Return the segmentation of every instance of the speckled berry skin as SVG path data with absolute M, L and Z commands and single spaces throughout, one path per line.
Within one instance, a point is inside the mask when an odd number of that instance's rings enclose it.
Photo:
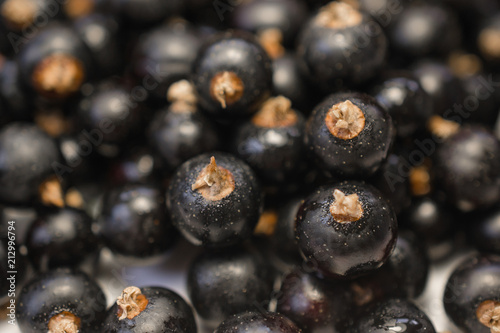
M 447 283 L 443 299 L 444 307 L 449 318 L 453 320 L 458 327 L 463 329 L 467 332 L 482 333 L 489 333 L 490 329 L 479 322 L 476 315 L 476 309 L 483 301 L 490 300 L 500 302 L 500 256 L 494 255 L 477 255 L 467 259 L 458 266 L 450 277 Z
M 340 176 L 354 178 L 366 178 L 375 173 L 387 158 L 391 146 L 394 138 L 394 129 L 391 117 L 372 97 L 361 93 L 338 93 L 329 96 L 314 109 L 307 122 L 305 140 L 306 147 L 315 159 L 317 165 L 331 176 Z M 365 119 L 364 129 L 354 138 L 345 140 L 334 136 L 326 126 L 325 119 L 331 107 L 346 100 L 350 101 L 363 112 Z
M 160 287 L 145 287 L 140 288 L 143 295 L 147 298 L 148 304 L 144 310 L 131 320 L 127 318 L 120 320 L 117 314 L 118 308 L 116 302 L 107 312 L 106 318 L 104 322 L 102 333 L 161 333 L 165 332 L 186 333 L 197 333 L 197 328 L 193 312 L 191 308 L 181 296 L 174 292 L 168 289 Z
M 188 293 L 191 301 L 198 314 L 209 323 L 213 322 L 217 325 L 230 315 L 257 308 L 267 309 L 273 288 L 274 278 L 273 270 L 260 253 L 254 250 L 245 248 L 230 248 L 232 249 L 212 252 L 206 252 L 197 257 L 191 265 L 189 269 L 187 280 Z
M 436 333 L 435 329 L 432 323 L 425 313 L 408 300 L 402 299 L 389 299 L 376 304 L 372 307 L 368 307 L 354 322 L 353 326 L 349 330 L 350 333 L 373 333 L 394 332 L 417 333 Z
M 248 312 L 240 314 L 234 315 L 222 322 L 213 333 L 241 333 L 256 332 L 279 333 L 301 333 L 302 331 L 290 319 L 280 314 L 269 312 Z
M 73 271 L 69 269 L 58 269 L 36 276 L 27 283 L 20 292 L 17 302 L 17 316 L 19 327 L 23 333 L 46 333 L 48 330 L 48 323 L 52 316 L 64 311 L 70 312 L 81 319 L 80 333 L 94 333 L 99 331 L 106 308 L 106 299 L 104 294 L 100 287 L 88 276 L 84 272 Z
M 255 112 L 262 102 L 271 95 L 272 83 L 272 62 L 266 53 L 250 34 L 229 31 L 215 36 L 201 49 L 193 66 L 192 79 L 198 93 L 200 106 L 214 116 L 220 118 L 232 118 L 244 116 Z M 210 91 L 211 81 L 216 74 L 225 71 L 232 71 L 243 81 L 244 89 L 243 94 L 238 101 L 223 108 L 219 102 L 211 97 Z
M 334 185 L 328 185 L 320 187 L 309 196 L 300 207 L 297 214 L 296 233 L 298 244 L 304 258 L 312 263 L 320 274 L 329 278 L 353 278 L 370 272 L 381 266 L 392 252 L 396 243 L 397 233 L 397 221 L 394 211 L 383 197 L 381 193 L 372 186 L 357 182 L 345 182 Z M 341 191 L 346 195 L 357 194 L 363 210 L 363 214 L 359 220 L 351 222 L 337 222 L 330 212 L 330 206 L 335 199 L 333 195 L 335 188 Z
M 172 222 L 192 244 L 214 247 L 230 246 L 240 242 L 250 236 L 257 222 L 262 210 L 262 195 L 260 186 L 256 176 L 248 165 L 230 154 L 217 152 L 199 155 L 187 161 L 179 167 L 173 176 L 167 194 L 167 206 L 172 218 Z M 217 201 L 211 201 L 206 199 L 196 190 L 191 189 L 202 169 L 210 162 L 211 155 L 215 157 L 217 165 L 230 171 L 234 177 L 235 189 L 227 196 Z
M 361 23 L 355 26 L 335 29 L 317 25 L 313 19 L 305 25 L 299 37 L 297 53 L 304 63 L 304 72 L 314 82 L 319 89 L 325 92 L 331 92 L 360 85 L 362 83 L 374 76 L 384 63 L 387 50 L 387 40 L 381 27 L 372 19 L 368 13 L 362 13 L 363 17 Z
M 299 172 L 306 167 L 304 157 L 304 146 L 303 139 L 304 135 L 305 119 L 299 112 L 294 111 L 297 116 L 297 122 L 291 126 L 263 127 L 259 126 L 250 121 L 244 123 L 238 130 L 234 140 L 234 148 L 235 154 L 241 158 L 251 166 L 256 172 L 262 180 L 272 184 L 281 184 L 294 177 Z

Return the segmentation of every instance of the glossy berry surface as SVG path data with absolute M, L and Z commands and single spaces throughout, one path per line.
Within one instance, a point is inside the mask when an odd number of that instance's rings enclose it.
M 100 232 L 106 245 L 116 254 L 120 256 L 139 259 L 150 258 L 162 254 L 172 246 L 177 234 L 170 221 L 164 206 L 164 197 L 160 190 L 150 185 L 137 185 L 127 184 L 110 190 L 106 195 L 103 202 L 103 209 L 99 220 Z
M 449 200 L 462 210 L 467 211 L 479 208 L 485 208 L 495 205 L 500 199 L 500 141 L 491 133 L 482 127 L 464 127 L 447 140 L 439 147 L 436 157 L 436 171 Z
M 330 175 L 348 177 L 367 177 L 375 173 L 386 159 L 393 140 L 394 132 L 391 116 L 370 96 L 359 93 L 337 93 L 328 97 L 314 109 L 307 122 L 305 140 L 306 148 L 314 158 L 317 164 Z
M 0 129 L 0 154 L 2 158 L 0 161 L 0 178 L 2 186 L 0 186 L 0 201 L 14 203 L 25 203 L 35 198 L 38 192 L 39 185 L 47 178 L 54 173 L 52 164 L 60 160 L 59 152 L 55 141 L 33 124 L 27 123 L 12 123 Z
M 259 307 L 266 309 L 270 300 L 274 281 L 273 270 L 258 251 L 240 248 L 231 248 L 233 249 L 214 252 L 206 252 L 197 257 L 191 265 L 188 273 L 187 282 L 188 291 L 191 302 L 199 315 L 206 320 L 219 323 L 230 315 Z
M 200 51 L 193 66 L 192 79 L 199 96 L 199 104 L 212 115 L 219 118 L 231 118 L 240 117 L 254 113 L 263 101 L 269 97 L 272 87 L 272 62 L 266 53 L 252 36 L 238 32 L 226 32 L 213 37 Z
M 51 329 L 56 331 L 61 330 L 60 325 L 67 323 L 71 329 L 84 333 L 98 332 L 106 309 L 106 298 L 100 287 L 86 274 L 68 269 L 57 269 L 37 276 L 28 281 L 19 294 L 17 306 L 17 317 L 20 329 L 27 333 L 44 333 Z
M 281 95 L 267 100 L 252 118 L 237 129 L 237 133 L 234 139 L 234 148 L 235 154 L 248 163 L 261 179 L 269 183 L 283 183 L 295 175 L 305 167 L 303 157 L 305 149 L 303 143 L 305 120 L 301 113 L 291 108 L 291 101 Z
M 353 300 L 356 305 L 361 306 L 382 300 L 389 297 L 397 297 L 414 299 L 423 293 L 428 281 L 430 263 L 427 254 L 426 249 L 421 239 L 417 237 L 414 233 L 407 231 L 400 231 L 396 243 L 394 250 L 382 267 L 372 273 L 354 280 L 350 284 L 350 288 L 353 294 Z
M 453 320 L 457 326 L 469 332 L 488 333 L 499 327 L 499 322 L 495 314 L 499 310 L 500 276 L 500 257 L 493 255 L 476 255 L 465 260 L 457 267 L 448 280 L 443 298 L 444 307 L 449 318 Z
M 112 81 L 104 81 L 97 85 L 92 87 L 89 94 L 83 97 L 78 103 L 76 113 L 76 118 L 80 127 L 82 127 L 81 133 L 84 135 L 89 147 L 85 147 L 85 152 L 92 151 L 97 148 L 103 143 L 110 144 L 115 144 L 122 143 L 132 136 L 137 134 L 137 130 L 139 126 L 139 108 L 137 104 L 124 86 Z
M 380 26 L 370 18 L 369 14 L 358 10 L 343 2 L 331 2 L 320 9 L 317 15 L 312 18 L 304 27 L 299 38 L 297 51 L 305 66 L 305 71 L 319 89 L 326 92 L 331 92 L 339 89 L 358 85 L 372 77 L 382 66 L 385 59 L 387 40 Z
M 394 73 L 374 88 L 373 95 L 381 105 L 387 109 L 393 120 L 397 131 L 397 135 L 401 137 L 406 137 L 414 133 L 415 131 L 424 127 L 427 120 L 433 113 L 433 109 L 432 100 L 423 89 L 418 81 L 405 73 Z
M 173 105 L 156 113 L 150 124 L 148 132 L 151 144 L 158 153 L 163 159 L 170 169 L 174 169 L 189 159 L 202 153 L 212 151 L 217 148 L 220 141 L 213 122 L 197 109 L 188 106 L 182 107 L 176 107 Z
M 247 164 L 231 155 L 226 153 L 215 152 L 210 154 L 202 154 L 187 161 L 179 167 L 171 180 L 167 195 L 167 206 L 170 212 L 173 224 L 192 244 L 216 247 L 235 245 L 250 236 L 258 220 L 262 207 L 260 186 L 254 173 Z
M 126 332 L 133 333 L 152 333 L 171 332 L 196 333 L 197 329 L 193 311 L 183 298 L 173 291 L 160 287 L 127 287 L 119 298 L 108 310 L 103 325 L 102 333 L 122 333 Z
M 97 238 L 92 231 L 92 220 L 84 211 L 71 208 L 59 208 L 53 207 L 39 211 L 37 219 L 31 224 L 27 234 L 26 244 L 31 261 L 38 270 L 45 270 L 62 266 L 67 266 L 74 267 L 81 263 L 84 259 L 88 258 L 98 250 L 100 246 Z
M 305 199 L 297 214 L 296 233 L 299 247 L 305 259 L 312 262 L 319 272 L 326 277 L 343 278 L 351 278 L 368 273 L 381 266 L 387 259 L 394 249 L 397 233 L 397 221 L 393 210 L 379 191 L 369 185 L 355 182 L 346 182 L 338 184 L 320 187 Z
M 293 321 L 283 315 L 270 312 L 247 312 L 235 315 L 234 315 L 223 321 L 216 329 L 213 333 L 235 333 L 256 332 L 283 333 L 298 333 L 303 332 L 293 322 Z
M 327 283 L 316 277 L 300 270 L 295 270 L 285 276 L 282 282 L 281 288 L 277 298 L 277 312 L 293 319 L 296 324 L 306 332 L 320 332 L 328 330 L 336 332 L 335 325 L 339 323 L 341 318 L 347 315 L 351 309 L 351 296 L 345 285 L 338 283 Z
M 432 323 L 425 313 L 408 300 L 400 299 L 389 299 L 376 304 L 369 308 L 356 319 L 354 325 L 349 331 L 353 333 L 376 333 L 391 332 L 426 333 L 437 333 Z

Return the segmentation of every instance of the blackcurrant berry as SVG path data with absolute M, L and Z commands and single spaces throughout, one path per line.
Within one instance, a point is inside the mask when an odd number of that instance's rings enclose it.
M 190 299 L 198 314 L 205 320 L 218 324 L 230 315 L 257 308 L 267 309 L 270 299 L 274 281 L 273 270 L 259 252 L 249 249 L 233 248 L 228 251 L 206 252 L 197 257 L 191 265 L 188 273 L 187 284 Z
M 211 114 L 220 118 L 233 118 L 253 114 L 257 109 L 270 95 L 272 87 L 272 62 L 266 53 L 251 35 L 244 34 L 240 32 L 226 32 L 213 37 L 200 51 L 194 65 L 192 78 L 199 96 L 200 105 Z
M 334 185 L 322 186 L 312 193 L 304 202 L 297 213 L 296 234 L 299 246 L 304 258 L 312 263 L 319 273 L 327 277 L 344 278 L 351 278 L 368 273 L 382 266 L 394 249 L 397 233 L 397 221 L 393 210 L 379 191 L 369 185 L 355 182 L 347 182 Z
M 182 297 L 173 291 L 160 287 L 144 287 L 140 288 L 133 286 L 129 286 L 123 290 L 122 294 L 107 312 L 102 331 L 104 333 L 155 333 L 166 332 L 189 333 L 197 333 L 197 328 L 193 312 L 191 308 Z
M 500 308 L 500 257 L 493 255 L 476 255 L 465 260 L 457 267 L 448 280 L 443 299 L 444 306 L 447 314 L 459 328 L 461 328 L 468 332 L 481 333 L 495 332 L 500 326 L 498 315 Z
M 291 101 L 281 95 L 267 100 L 253 117 L 238 128 L 234 141 L 234 148 L 235 154 L 249 164 L 264 181 L 274 184 L 283 183 L 294 176 L 305 167 L 303 157 L 305 151 L 303 141 L 305 121 L 303 115 L 291 108 Z
M 492 206 L 498 203 L 500 199 L 500 142 L 492 133 L 482 127 L 463 127 L 454 135 L 450 137 L 439 147 L 436 157 L 436 172 L 448 199 L 460 209 L 466 211 Z
M 100 246 L 96 236 L 92 233 L 92 219 L 83 211 L 71 208 L 61 208 L 53 207 L 44 209 L 38 212 L 38 217 L 31 225 L 28 231 L 26 243 L 29 257 L 36 268 L 43 271 L 49 268 L 56 268 L 62 266 L 68 266 L 75 267 L 81 263 L 84 259 L 88 258 L 98 250 Z
M 127 184 L 107 191 L 103 203 L 103 208 L 99 220 L 100 232 L 106 245 L 120 258 L 135 262 L 134 258 L 142 261 L 162 254 L 172 246 L 176 238 L 176 231 L 172 226 L 164 206 L 164 198 L 161 192 L 155 186 Z
M 402 299 L 389 299 L 376 304 L 364 311 L 355 321 L 349 332 L 354 333 L 373 333 L 392 332 L 425 333 L 437 333 L 432 323 L 425 313 L 408 300 Z
M 358 93 L 339 93 L 330 96 L 317 106 L 307 121 L 305 139 L 306 147 L 312 154 L 318 165 L 330 175 L 349 177 L 368 177 L 376 172 L 386 159 L 394 137 L 394 129 L 390 115 L 370 96 Z
M 387 41 L 383 31 L 376 21 L 371 18 L 368 13 L 362 12 L 344 2 L 333 1 L 320 9 L 318 13 L 304 27 L 299 38 L 297 53 L 304 63 L 305 71 L 318 88 L 325 92 L 332 92 L 338 89 L 358 85 L 373 77 L 382 66 L 385 59 Z
M 189 241 L 196 245 L 213 246 L 219 247 L 233 245 L 249 237 L 258 220 L 262 209 L 261 190 L 256 176 L 247 164 L 229 154 L 216 152 L 212 154 L 203 154 L 189 160 L 180 166 L 172 178 L 167 194 L 167 206 L 171 214 L 173 223 Z
M 99 332 L 106 309 L 106 297 L 97 283 L 84 273 L 67 269 L 58 269 L 33 277 L 20 291 L 17 304 L 17 318 L 21 332 L 32 333 L 60 332 L 83 333 Z

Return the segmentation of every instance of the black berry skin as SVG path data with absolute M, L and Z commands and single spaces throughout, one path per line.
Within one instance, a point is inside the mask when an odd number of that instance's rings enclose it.
M 390 332 L 421 333 L 437 333 L 432 323 L 425 313 L 408 300 L 395 298 L 382 301 L 367 309 L 356 319 L 354 319 L 354 323 L 349 332 L 354 333 L 379 333 Z
M 292 125 L 268 127 L 257 124 L 253 119 L 246 122 L 239 127 L 234 138 L 234 151 L 236 155 L 250 165 L 260 178 L 268 184 L 282 184 L 295 176 L 299 171 L 305 167 L 304 154 L 305 150 L 303 142 L 304 135 L 305 119 L 298 111 L 291 110 L 297 119 Z
M 115 161 L 111 164 L 108 177 L 111 181 L 110 182 L 113 186 L 136 183 L 147 184 L 155 183 L 160 181 L 163 164 L 159 157 L 154 153 L 153 153 L 151 148 L 144 146 L 140 146 L 138 147 L 133 147 L 126 151 Z
M 373 77 L 382 66 L 386 55 L 387 40 L 382 29 L 368 14 L 352 8 L 347 16 L 341 9 L 342 14 L 331 15 L 338 18 L 348 16 L 352 18 L 351 22 L 343 22 L 340 18 L 337 26 L 329 27 L 328 24 L 337 23 L 334 19 L 330 18 L 330 22 L 320 22 L 319 19 L 323 12 L 328 12 L 331 6 L 337 6 L 338 2 L 332 2 L 321 9 L 318 15 L 312 18 L 304 27 L 299 37 L 297 52 L 304 64 L 305 72 L 318 88 L 325 92 L 332 92 L 339 89 L 357 86 Z
M 400 170 L 404 170 L 405 166 L 403 157 L 396 154 L 390 154 L 387 159 L 387 160 L 381 167 L 372 177 L 368 179 L 368 182 L 377 188 L 384 195 L 391 205 L 398 216 L 403 210 L 409 206 L 411 202 L 409 178 L 401 176 Z
M 470 232 L 469 234 L 472 244 L 479 250 L 488 253 L 500 254 L 500 209 L 498 206 L 487 212 L 480 214 L 474 223 L 470 223 L 469 228 Z
M 456 116 L 453 108 L 455 103 L 462 104 L 466 96 L 460 81 L 446 64 L 435 60 L 422 60 L 415 64 L 412 68 L 413 73 L 422 87 L 432 99 L 434 107 L 434 114 L 442 115 L 447 119 L 452 120 Z
M 167 207 L 170 212 L 173 223 L 190 242 L 196 245 L 216 247 L 228 246 L 236 244 L 247 238 L 251 235 L 260 215 L 262 209 L 261 190 L 255 174 L 247 164 L 231 155 L 224 153 L 216 152 L 209 154 L 202 154 L 187 161 L 179 167 L 173 176 L 167 194 Z M 210 162 L 213 155 L 217 165 L 229 171 L 234 179 L 234 190 L 228 195 L 218 200 L 208 200 L 197 190 L 193 190 L 193 186 L 202 171 Z
M 146 87 L 151 99 L 158 102 L 163 102 L 165 98 L 168 88 L 171 84 L 179 80 L 188 78 L 190 74 L 191 69 L 202 43 L 202 33 L 188 23 L 176 22 L 170 24 L 164 25 L 152 30 L 141 37 L 133 52 L 131 63 L 131 70 L 138 83 Z
M 192 80 L 198 93 L 200 106 L 214 116 L 220 118 L 232 118 L 245 116 L 253 113 L 270 94 L 272 87 L 272 63 L 267 54 L 255 40 L 252 36 L 245 33 L 228 31 L 215 36 L 201 49 L 193 66 Z M 231 73 L 230 81 L 237 80 L 238 90 L 234 96 L 224 95 L 220 97 L 226 101 L 222 102 L 215 97 L 216 80 L 222 73 Z
M 53 164 L 60 161 L 60 155 L 55 141 L 39 129 L 36 125 L 28 123 L 11 123 L 0 129 L 0 155 L 4 157 L 0 160 L 0 182 L 2 185 L 0 188 L 0 201 L 6 203 L 27 203 L 37 196 L 39 184 L 54 173 Z
M 131 259 L 146 259 L 162 254 L 172 246 L 176 238 L 176 232 L 170 222 L 169 217 L 164 207 L 164 198 L 160 190 L 151 185 L 137 185 L 127 184 L 110 190 L 106 194 L 103 201 L 103 207 L 99 222 L 102 236 L 106 246 L 119 256 Z
M 334 327 L 344 317 L 351 311 L 351 296 L 348 290 L 343 284 L 337 283 L 335 284 L 327 283 L 312 275 L 299 270 L 295 270 L 284 277 L 280 291 L 277 294 L 277 312 L 292 318 L 296 324 L 306 332 L 323 332 L 330 331 L 337 332 Z
M 72 208 L 53 208 L 45 208 L 38 212 L 38 217 L 30 226 L 28 231 L 26 244 L 29 257 L 36 268 L 43 271 L 52 268 L 56 268 L 60 266 L 70 266 L 74 267 L 93 254 L 99 249 L 99 243 L 96 236 L 92 233 L 92 219 L 83 211 Z
M 230 315 L 241 312 L 258 308 L 267 309 L 270 299 L 274 281 L 273 270 L 264 259 L 260 253 L 251 249 L 234 248 L 215 252 L 206 252 L 197 257 L 191 265 L 188 274 L 187 286 L 190 299 L 197 312 L 201 317 L 209 322 L 219 323 Z
M 369 185 L 355 182 L 345 182 L 334 185 L 323 186 L 314 191 L 304 202 L 297 213 L 296 232 L 299 247 L 305 259 L 312 262 L 320 274 L 332 278 L 353 278 L 370 272 L 380 267 L 387 259 L 394 249 L 397 236 L 397 221 L 393 210 L 379 191 Z M 340 201 L 334 193 L 342 192 L 345 196 L 358 195 L 357 201 L 361 206 L 362 213 L 356 216 L 357 220 L 342 222 L 343 216 L 335 218 L 331 212 L 332 205 Z
M 301 70 L 301 65 L 299 60 L 295 54 L 285 53 L 284 55 L 273 60 L 273 85 L 275 94 L 284 96 L 290 99 L 294 107 L 300 111 L 307 112 L 314 107 L 317 99 L 312 90 L 310 85 L 304 76 Z
M 314 109 L 306 124 L 305 141 L 306 147 L 312 154 L 318 166 L 331 176 L 356 177 L 366 178 L 375 173 L 385 161 L 394 137 L 394 130 L 391 118 L 387 111 L 380 106 L 372 97 L 359 93 L 337 93 L 328 97 Z M 325 121 L 333 106 L 349 101 L 363 113 L 364 121 L 363 128 L 358 135 L 350 139 L 345 139 L 334 136 L 329 129 Z
M 119 307 L 115 302 L 107 312 L 101 333 L 160 333 L 164 332 L 187 333 L 197 333 L 197 328 L 193 312 L 191 308 L 182 297 L 173 291 L 160 287 L 140 287 L 142 294 L 147 298 L 148 303 L 145 309 L 132 319 L 127 319 L 119 320 L 118 311 Z
M 50 100 L 58 100 L 63 99 L 77 92 L 83 83 L 92 77 L 95 65 L 93 61 L 91 53 L 87 46 L 73 28 L 60 24 L 53 24 L 45 28 L 39 33 L 22 48 L 18 56 L 18 60 L 20 67 L 20 75 L 26 85 L 34 90 L 37 94 Z M 55 82 L 50 80 L 52 75 L 60 75 L 57 73 L 65 73 L 64 82 L 53 83 Z M 65 60 L 57 57 L 64 56 Z M 52 58 L 53 62 L 46 62 Z M 47 68 L 50 68 L 45 72 L 42 71 Z M 64 87 L 59 85 L 64 83 Z M 56 68 L 60 65 L 60 69 Z
M 245 312 L 243 313 L 234 315 L 223 321 L 216 329 L 213 333 L 236 333 L 257 332 L 280 333 L 300 333 L 303 331 L 298 328 L 294 322 L 288 318 L 280 314 L 269 312 Z
M 397 18 L 395 23 L 391 25 L 387 35 L 390 40 L 390 44 L 399 54 L 403 54 L 414 57 L 422 57 L 430 55 L 445 55 L 455 49 L 460 45 L 461 36 L 460 25 L 458 19 L 453 11 L 446 7 L 441 5 L 429 3 L 417 3 L 406 7 L 403 11 Z M 414 28 L 419 23 L 419 29 Z
M 361 306 L 380 301 L 389 297 L 415 298 L 422 294 L 427 282 L 430 263 L 422 239 L 418 238 L 413 232 L 407 231 L 400 231 L 394 250 L 382 267 L 370 274 L 354 280 L 350 283 L 350 288 L 353 295 L 354 304 Z
M 110 144 L 117 144 L 122 143 L 134 134 L 136 134 L 140 123 L 140 107 L 124 86 L 112 81 L 104 81 L 93 87 L 89 94 L 81 99 L 76 107 L 76 120 L 82 128 L 82 133 L 91 146 L 90 150 L 97 148 L 103 143 Z
M 405 229 L 409 229 L 415 232 L 421 238 L 427 249 L 429 256 L 433 259 L 438 259 L 448 254 L 453 248 L 445 243 L 452 241 L 455 234 L 453 225 L 456 221 L 455 209 L 450 205 L 444 202 L 435 195 L 418 198 L 414 198 L 410 207 L 401 214 L 399 220 L 399 226 Z M 439 251 L 441 247 L 445 251 Z
M 481 303 L 488 300 L 494 301 L 497 309 L 500 301 L 500 257 L 493 255 L 477 255 L 467 259 L 457 267 L 450 277 L 447 283 L 443 299 L 445 309 L 447 314 L 459 328 L 463 328 L 466 332 L 483 333 L 489 333 L 490 329 L 481 323 L 478 319 L 476 312 Z M 498 320 L 492 320 L 492 323 L 498 327 Z
M 47 333 L 50 319 L 61 312 L 68 312 L 79 318 L 81 321 L 79 332 L 86 333 L 91 333 L 98 332 L 102 323 L 106 308 L 106 299 L 104 294 L 100 287 L 88 276 L 85 273 L 68 269 L 57 269 L 37 276 L 27 282 L 20 292 L 17 302 L 17 317 L 19 326 L 22 332 L 29 333 Z
M 375 87 L 372 94 L 382 106 L 387 109 L 393 120 L 397 131 L 397 135 L 401 137 L 407 137 L 424 127 L 426 122 L 433 115 L 433 109 L 432 100 L 423 89 L 417 79 L 412 78 L 411 75 L 403 72 L 399 73 L 389 73 L 389 77 Z
M 215 150 L 220 142 L 214 125 L 211 120 L 198 110 L 182 112 L 176 112 L 170 107 L 157 112 L 150 124 L 148 132 L 151 144 L 158 153 L 163 159 L 164 163 L 171 169 L 175 169 L 187 160 L 202 153 Z
M 467 96 L 476 96 L 478 101 L 477 108 L 470 113 L 470 117 L 464 119 L 464 122 L 471 123 L 480 123 L 491 128 L 498 116 L 498 97 L 488 84 L 490 79 L 489 74 L 479 73 L 462 79 L 462 86 Z
M 234 8 L 230 16 L 231 24 L 234 28 L 248 31 L 256 34 L 266 29 L 278 29 L 283 35 L 284 44 L 288 46 L 293 46 L 295 38 L 300 28 L 307 18 L 308 12 L 307 8 L 304 2 L 296 0 L 258 0 L 246 3 L 242 3 Z
M 500 142 L 492 133 L 482 127 L 463 127 L 454 135 L 446 140 L 438 149 L 436 157 L 436 173 L 449 200 L 462 210 L 467 211 L 492 206 L 498 203 L 500 199 Z

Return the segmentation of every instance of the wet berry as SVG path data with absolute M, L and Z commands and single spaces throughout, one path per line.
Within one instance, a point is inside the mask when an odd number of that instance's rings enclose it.
M 393 210 L 379 191 L 369 185 L 353 182 L 347 182 L 334 185 L 322 186 L 312 193 L 304 202 L 297 213 L 296 234 L 299 246 L 304 258 L 312 263 L 322 276 L 337 278 L 351 278 L 371 272 L 382 265 L 393 251 L 396 242 L 397 230 L 397 221 Z
M 365 178 L 375 173 L 381 166 L 386 159 L 394 137 L 394 129 L 390 115 L 370 96 L 358 93 L 339 93 L 330 96 L 317 106 L 307 121 L 305 141 L 306 147 L 315 159 L 318 166 L 332 176 L 355 177 L 361 177 Z
M 202 154 L 187 161 L 179 167 L 171 180 L 167 195 L 167 206 L 170 212 L 173 223 L 190 242 L 197 245 L 212 246 L 217 247 L 234 245 L 250 236 L 258 220 L 262 207 L 260 186 L 254 173 L 246 163 L 226 153 L 216 153 L 210 154 Z

